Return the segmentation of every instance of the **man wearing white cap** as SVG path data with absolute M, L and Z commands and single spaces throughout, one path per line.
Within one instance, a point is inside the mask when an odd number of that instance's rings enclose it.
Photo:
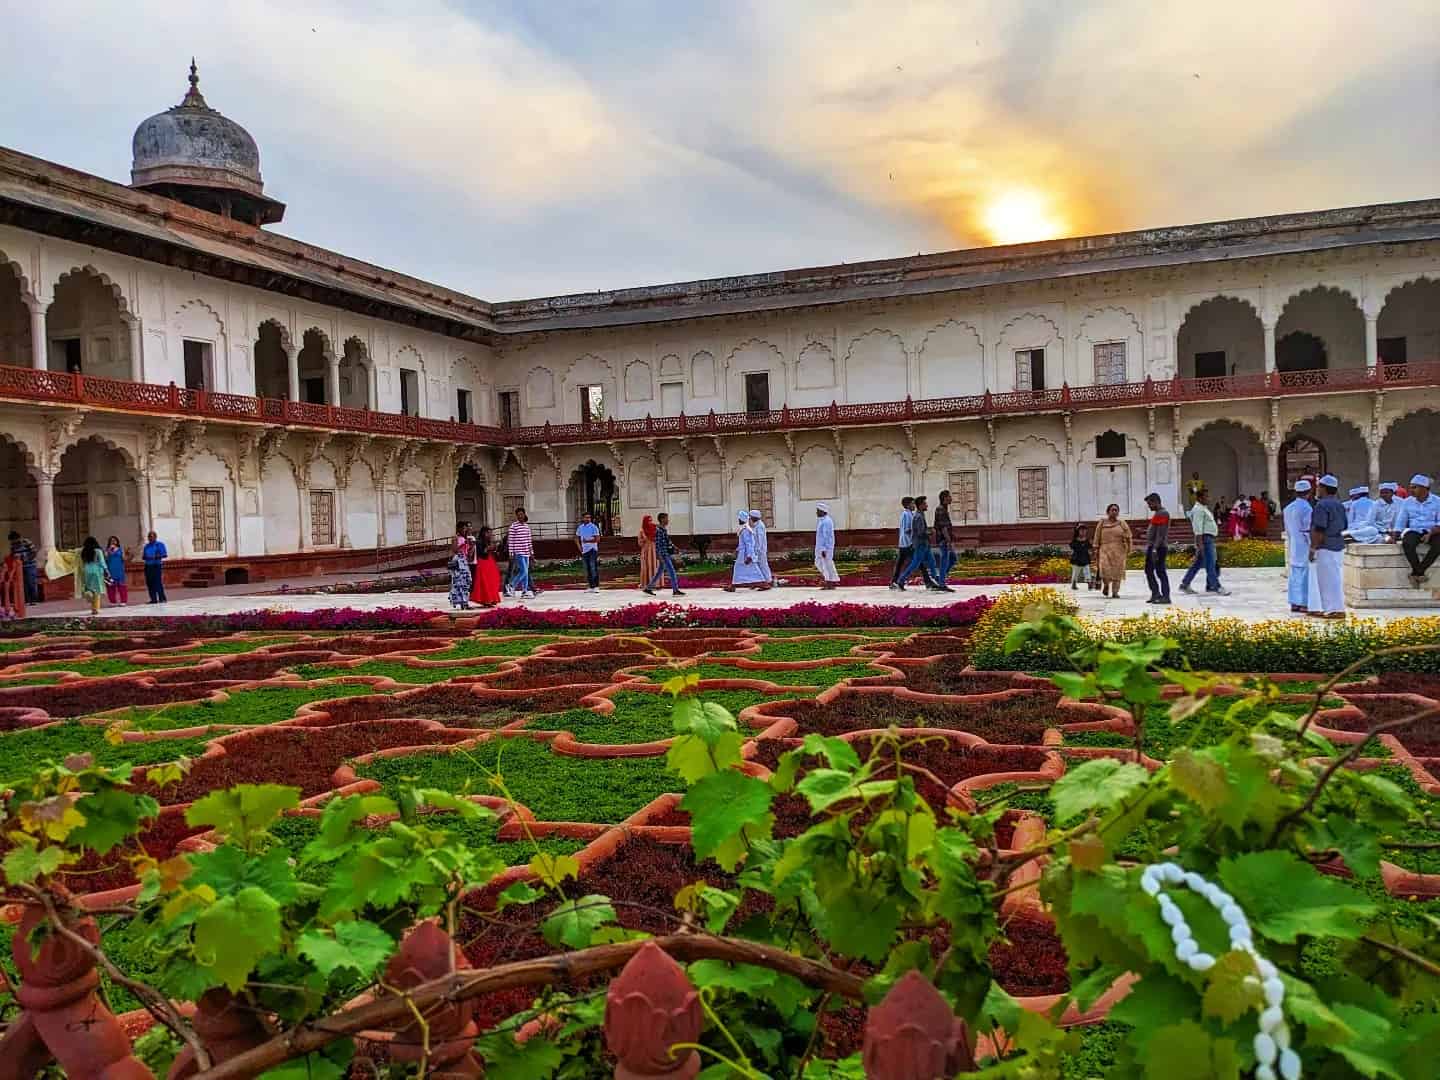
M 1288 581 L 1288 597 L 1292 613 L 1303 613 L 1308 610 L 1309 594 L 1309 567 L 1310 533 L 1313 508 L 1311 504 L 1312 486 L 1308 479 L 1301 478 L 1294 483 L 1295 498 L 1284 508 L 1283 519 L 1287 543 Z
M 1431 492 L 1431 478 L 1423 474 L 1416 474 L 1410 481 L 1410 495 L 1400 504 L 1394 520 L 1393 531 L 1399 534 L 1402 548 L 1412 568 L 1411 582 L 1418 587 L 1423 584 L 1433 563 L 1440 557 L 1440 497 Z M 1426 555 L 1421 559 L 1418 549 L 1421 544 L 1427 545 Z
M 1372 513 L 1373 524 L 1380 537 L 1376 540 L 1366 541 L 1372 543 L 1385 542 L 1386 536 L 1393 531 L 1395 517 L 1399 509 L 1399 504 L 1396 500 L 1397 484 L 1393 482 L 1383 482 L 1379 488 L 1379 498 L 1375 501 Z
M 763 577 L 767 583 L 774 584 L 772 571 L 768 562 L 768 538 L 761 510 L 751 508 L 748 512 L 750 526 L 754 533 L 756 558 Z
M 1360 538 L 1368 535 L 1374 530 L 1373 520 L 1375 501 L 1370 498 L 1368 483 L 1349 488 L 1350 499 L 1346 504 L 1346 527 L 1343 536 L 1361 543 L 1374 542 Z
M 725 587 L 725 591 L 734 592 L 739 586 L 752 587 L 763 590 L 770 587 L 763 575 L 756 557 L 755 535 L 749 524 L 749 511 L 740 509 L 737 513 L 737 544 L 735 560 L 732 573 L 732 583 Z
M 1339 481 L 1333 474 L 1326 474 L 1320 478 L 1317 485 L 1320 493 L 1312 512 L 1310 559 L 1315 567 L 1321 610 L 1310 609 L 1309 615 L 1331 619 L 1344 619 L 1343 580 L 1342 572 L 1344 547 L 1343 532 L 1346 526 L 1345 508 L 1337 496 Z
M 839 576 L 834 560 L 835 544 L 834 523 L 829 514 L 828 504 L 822 502 L 817 504 L 815 509 L 817 520 L 815 536 L 815 565 L 822 578 L 821 589 L 830 590 L 837 588 Z

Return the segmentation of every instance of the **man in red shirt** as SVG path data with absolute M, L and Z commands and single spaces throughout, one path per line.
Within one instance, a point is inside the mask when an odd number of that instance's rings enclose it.
M 1170 525 L 1170 515 L 1163 506 L 1160 494 L 1151 492 L 1145 499 L 1150 515 L 1147 529 L 1144 571 L 1151 595 L 1147 603 L 1166 605 L 1172 604 L 1166 563 L 1168 552 L 1168 533 Z

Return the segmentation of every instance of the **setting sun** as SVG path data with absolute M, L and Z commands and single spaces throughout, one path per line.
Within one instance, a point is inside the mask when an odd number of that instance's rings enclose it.
M 980 219 L 982 226 L 992 242 L 1000 244 L 1026 243 L 1065 235 L 1065 225 L 1054 209 L 1050 198 L 1035 190 L 1022 188 L 1005 191 L 992 198 L 983 208 Z

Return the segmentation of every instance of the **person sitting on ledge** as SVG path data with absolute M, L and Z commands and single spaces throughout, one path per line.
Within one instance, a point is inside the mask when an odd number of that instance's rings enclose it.
M 1423 585 L 1433 564 L 1440 555 L 1440 498 L 1431 493 L 1431 477 L 1417 473 L 1410 481 L 1410 495 L 1401 503 L 1393 524 L 1393 532 L 1398 534 L 1403 551 L 1412 569 L 1410 580 L 1417 587 Z M 1418 550 L 1421 543 L 1427 546 L 1427 552 L 1422 560 Z
M 1346 511 L 1346 527 L 1342 534 L 1345 539 L 1361 543 L 1371 543 L 1375 541 L 1362 538 L 1379 533 L 1374 527 L 1374 509 L 1377 503 L 1370 497 L 1368 484 L 1360 484 L 1349 489 L 1349 500 L 1345 503 Z

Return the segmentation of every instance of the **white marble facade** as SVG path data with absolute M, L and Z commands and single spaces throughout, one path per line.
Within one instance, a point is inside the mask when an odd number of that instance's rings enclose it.
M 574 424 L 590 406 L 615 419 L 940 397 L 1054 387 L 1305 368 L 1321 349 L 1327 369 L 1361 368 L 1399 347 L 1409 361 L 1440 359 L 1440 247 L 1429 241 L 1151 268 L 870 300 L 501 337 L 493 345 L 441 335 L 9 226 L 0 229 L 0 362 L 164 384 L 201 380 L 212 391 L 286 397 L 485 424 Z M 841 530 L 891 526 L 900 494 L 957 490 L 957 523 L 1093 520 L 1111 500 L 1135 516 L 1151 489 L 1175 506 L 1183 478 L 1199 470 L 1215 497 L 1283 490 L 1282 447 L 1299 435 L 1321 445 L 1345 485 L 1440 468 L 1440 433 L 1431 389 L 1293 396 L 928 423 L 508 449 L 60 410 L 0 401 L 0 524 L 48 542 L 69 541 L 78 526 L 134 544 L 152 526 L 178 555 L 201 558 L 387 545 L 448 534 L 457 514 L 498 525 L 522 501 L 535 521 L 561 530 L 576 514 L 571 478 L 590 461 L 613 475 L 620 498 L 620 528 L 633 533 L 642 515 L 669 510 L 676 532 L 727 532 L 736 509 L 769 499 L 774 530 L 811 528 L 815 503 L 827 502 Z

